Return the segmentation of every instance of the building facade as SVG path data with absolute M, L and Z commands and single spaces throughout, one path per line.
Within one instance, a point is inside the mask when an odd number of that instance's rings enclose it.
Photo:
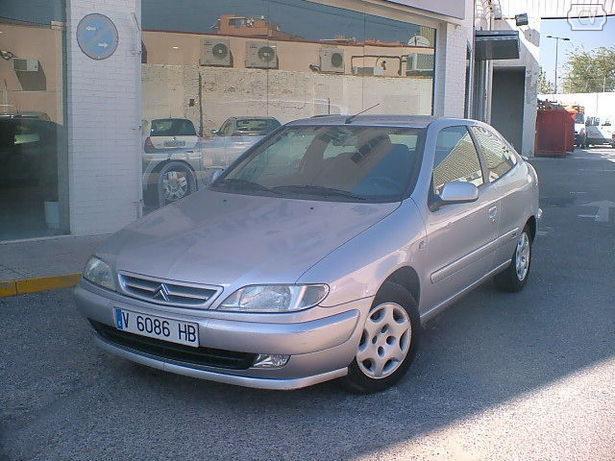
M 388 113 L 462 117 L 472 115 L 474 68 L 472 54 L 476 14 L 474 1 L 372 0 L 110 0 L 58 0 L 27 2 L 5 0 L 0 21 L 0 149 L 6 173 L 0 181 L 0 241 L 62 234 L 83 235 L 113 232 L 166 202 L 168 190 L 193 192 L 207 183 L 213 172 L 225 166 L 263 134 L 262 128 L 305 117 L 336 113 Z M 532 100 L 532 82 L 524 87 L 526 101 Z M 522 153 L 531 149 L 523 131 Z

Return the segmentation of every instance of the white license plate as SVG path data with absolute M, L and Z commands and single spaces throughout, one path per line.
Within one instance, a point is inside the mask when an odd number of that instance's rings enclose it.
M 183 147 L 186 145 L 185 141 L 167 141 L 163 143 L 165 147 Z
M 198 324 L 150 315 L 119 308 L 114 308 L 114 317 L 115 325 L 118 330 L 171 342 L 195 347 L 199 346 Z

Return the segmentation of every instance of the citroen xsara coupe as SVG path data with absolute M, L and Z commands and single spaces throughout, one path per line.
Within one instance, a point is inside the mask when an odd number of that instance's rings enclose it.
M 269 389 L 294 389 L 339 377 L 352 390 L 371 393 L 391 386 L 406 373 L 412 362 L 422 324 L 490 277 L 502 291 L 520 291 L 528 280 L 539 211 L 536 171 L 491 127 L 475 120 L 398 116 L 327 116 L 294 121 L 274 131 L 246 151 L 207 188 L 152 213 L 109 238 L 87 264 L 75 293 L 79 308 L 94 328 L 96 340 L 103 349 L 132 361 L 171 372 L 227 383 Z

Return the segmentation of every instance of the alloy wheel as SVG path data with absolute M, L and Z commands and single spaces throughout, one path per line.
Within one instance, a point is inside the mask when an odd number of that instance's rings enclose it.
M 186 172 L 174 171 L 168 171 L 164 176 L 162 181 L 165 200 L 168 202 L 176 201 L 186 196 L 188 189 L 188 180 Z

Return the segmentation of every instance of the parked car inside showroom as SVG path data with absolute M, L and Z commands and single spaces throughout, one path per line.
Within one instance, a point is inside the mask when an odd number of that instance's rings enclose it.
M 108 239 L 88 262 L 75 293 L 78 306 L 93 327 L 97 343 L 106 351 L 145 365 L 180 374 L 227 383 L 269 389 L 294 389 L 337 378 L 353 392 L 376 392 L 390 387 L 404 376 L 413 360 L 422 325 L 485 280 L 494 278 L 496 287 L 511 292 L 522 290 L 529 278 L 533 243 L 540 215 L 536 172 L 495 129 L 481 122 L 463 119 L 398 116 L 337 116 L 309 118 L 289 123 L 249 149 L 206 189 L 154 212 Z
M 199 173 L 203 171 L 201 139 L 197 134 L 193 123 L 189 119 L 181 118 L 166 118 L 162 119 L 153 119 L 149 125 L 148 134 L 143 143 L 143 180 L 144 198 L 146 205 L 163 206 L 183 198 L 199 189 L 200 177 Z

